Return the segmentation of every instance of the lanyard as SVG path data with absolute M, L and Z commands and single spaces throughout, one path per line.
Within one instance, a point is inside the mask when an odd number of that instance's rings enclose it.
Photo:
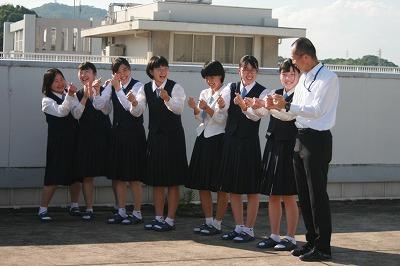
M 312 81 L 308 87 L 306 85 L 306 81 L 307 77 L 305 78 L 303 82 L 303 86 L 307 89 L 307 91 L 311 92 L 311 89 L 310 89 L 312 85 L 316 80 L 317 77 L 321 70 L 324 66 L 323 64 L 318 70 L 315 75 Z

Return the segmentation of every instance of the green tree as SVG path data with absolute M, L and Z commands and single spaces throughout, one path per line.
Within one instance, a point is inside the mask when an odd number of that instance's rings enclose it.
M 348 58 L 350 59 L 336 58 L 330 58 L 322 60 L 320 61 L 326 64 L 343 65 L 351 65 L 372 66 L 379 66 L 398 67 L 397 65 L 392 62 L 388 61 L 387 59 L 379 58 L 378 56 L 372 55 L 366 55 L 361 58 L 354 59 Z
M 0 8 L 0 50 L 3 51 L 3 42 L 4 26 L 4 22 L 15 22 L 23 19 L 23 15 L 26 14 L 33 14 L 37 16 L 37 14 L 33 11 L 26 8 L 22 6 L 16 5 L 14 8 L 14 6 L 10 4 L 5 4 L 7 5 L 1 5 Z

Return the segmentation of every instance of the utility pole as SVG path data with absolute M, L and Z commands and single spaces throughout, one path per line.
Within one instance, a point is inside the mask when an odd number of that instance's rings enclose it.
M 74 0 L 73 11 L 73 17 L 75 20 L 75 0 Z
M 381 62 L 382 50 L 383 49 L 379 48 L 378 53 L 378 66 L 381 66 Z

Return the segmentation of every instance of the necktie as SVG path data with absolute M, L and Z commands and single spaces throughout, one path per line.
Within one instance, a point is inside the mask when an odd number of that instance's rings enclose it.
M 241 97 L 243 98 L 247 95 L 247 91 L 245 87 L 242 88 Z
M 160 88 L 156 88 L 156 94 L 157 98 L 160 98 Z
M 63 102 L 64 101 L 66 96 L 65 95 L 63 92 L 62 97 Z
M 285 92 L 283 95 L 284 99 L 286 100 L 288 98 L 288 94 Z
M 204 110 L 201 111 L 201 115 L 203 122 L 204 122 L 207 116 L 207 112 Z M 209 105 L 213 102 L 213 98 L 212 95 L 208 101 L 208 105 Z

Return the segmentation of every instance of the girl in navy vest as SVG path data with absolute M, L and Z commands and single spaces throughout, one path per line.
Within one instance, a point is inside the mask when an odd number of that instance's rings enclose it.
M 221 95 L 225 73 L 224 69 L 221 63 L 217 61 L 212 61 L 205 64 L 201 72 L 202 77 L 204 78 L 209 88 L 201 91 L 198 105 L 192 97 L 189 97 L 188 104 L 193 110 L 195 118 L 201 123 L 197 129 L 197 137 L 194 146 L 190 163 L 188 178 L 186 183 L 186 187 L 199 190 L 200 199 L 205 217 L 205 223 L 198 227 L 194 228 L 194 232 L 204 235 L 213 235 L 221 233 L 221 222 L 227 208 L 228 196 L 225 192 L 219 191 L 218 178 L 218 172 L 221 160 L 221 152 L 227 116 L 226 109 L 224 111 L 225 103 Z M 217 192 L 217 207 L 215 220 L 213 218 L 213 205 L 211 191 Z
M 153 80 L 144 85 L 138 94 L 137 100 L 139 103 L 135 108 L 141 113 L 143 113 L 147 104 L 149 111 L 149 126 L 148 139 L 146 153 L 146 171 L 145 184 L 153 186 L 153 196 L 155 208 L 155 219 L 150 223 L 145 225 L 145 229 L 149 230 L 164 231 L 175 229 L 174 220 L 179 201 L 179 185 L 184 185 L 184 179 L 187 173 L 187 164 L 185 140 L 184 132 L 181 121 L 181 114 L 183 110 L 186 96 L 182 87 L 174 81 L 168 79 L 169 69 L 167 60 L 161 56 L 153 56 L 147 64 L 146 73 Z M 164 194 L 166 187 L 168 191 L 168 211 L 167 216 L 164 220 L 163 214 L 165 198 Z
M 255 113 L 262 117 L 270 113 L 270 120 L 266 137 L 267 141 L 264 152 L 262 164 L 262 174 L 261 193 L 269 196 L 269 205 L 268 207 L 271 230 L 271 235 L 257 244 L 258 248 L 273 248 L 278 251 L 289 251 L 296 248 L 296 243 L 295 236 L 298 220 L 298 208 L 296 200 L 296 196 L 297 192 L 293 166 L 293 153 L 297 131 L 294 120 L 289 116 L 285 110 L 279 111 L 273 108 L 269 112 L 264 108 L 265 104 L 264 98 L 252 107 Z M 294 94 L 295 87 L 298 83 L 300 71 L 292 63 L 291 59 L 287 59 L 279 66 L 280 78 L 283 88 L 277 90 L 273 93 L 285 96 L 286 102 L 291 102 Z M 282 240 L 280 237 L 280 223 L 282 212 L 281 201 L 284 200 L 287 223 L 287 234 Z
M 47 146 L 45 175 L 41 203 L 38 214 L 39 218 L 42 222 L 47 222 L 52 220 L 47 211 L 48 205 L 53 196 L 58 185 L 70 185 L 71 205 L 69 211 L 71 215 L 80 215 L 78 204 L 81 183 L 76 174 L 74 160 L 76 152 L 76 146 L 78 123 L 69 112 L 74 103 L 74 95 L 76 91 L 76 87 L 72 84 L 68 86 L 66 94 L 65 90 L 66 84 L 63 74 L 60 70 L 54 68 L 48 70 L 44 75 L 43 79 L 42 92 L 44 96 L 42 100 L 42 110 L 46 117 L 46 121 L 48 125 Z
M 118 202 L 118 212 L 106 221 L 110 224 L 117 224 L 121 223 L 125 225 L 143 223 L 141 211 L 142 187 L 142 181 L 144 176 L 146 138 L 143 123 L 143 116 L 134 112 L 133 109 L 138 103 L 135 96 L 142 85 L 139 81 L 132 78 L 132 71 L 129 62 L 124 58 L 121 57 L 114 60 L 112 66 L 113 78 L 109 81 L 101 96 L 96 98 L 96 104 L 97 108 L 101 108 L 107 101 L 112 103 L 113 109 L 113 118 L 112 135 L 109 160 L 109 171 L 108 178 L 113 180 Z M 126 211 L 127 183 L 128 182 L 133 193 L 134 203 L 134 209 L 131 215 L 128 215 Z
M 253 56 L 247 55 L 240 58 L 239 68 L 240 82 L 229 84 L 222 92 L 228 111 L 228 115 L 222 152 L 221 166 L 219 173 L 221 180 L 221 190 L 230 193 L 230 199 L 232 210 L 236 224 L 235 230 L 221 236 L 223 240 L 234 240 L 234 242 L 246 242 L 254 240 L 254 233 L 253 229 L 256 219 L 259 203 L 259 198 L 261 175 L 261 152 L 258 132 L 259 130 L 260 118 L 253 113 L 248 112 L 246 103 L 244 98 L 262 97 L 269 92 L 264 87 L 256 82 L 258 67 L 258 60 Z M 247 195 L 247 217 L 245 223 L 243 216 L 243 208 L 242 195 Z
M 78 149 L 77 147 L 77 175 L 83 178 L 83 193 L 86 204 L 86 211 L 82 216 L 83 220 L 93 220 L 93 195 L 94 191 L 93 177 L 98 176 L 107 176 L 107 166 L 109 150 L 109 144 L 111 125 L 109 114 L 111 110 L 110 105 L 106 105 L 102 110 L 95 109 L 93 105 L 93 88 L 97 91 L 104 91 L 100 86 L 99 80 L 95 80 L 97 72 L 95 65 L 89 62 L 83 62 L 78 67 L 78 77 L 84 87 L 76 93 L 77 101 L 71 112 L 75 119 L 79 119 Z

